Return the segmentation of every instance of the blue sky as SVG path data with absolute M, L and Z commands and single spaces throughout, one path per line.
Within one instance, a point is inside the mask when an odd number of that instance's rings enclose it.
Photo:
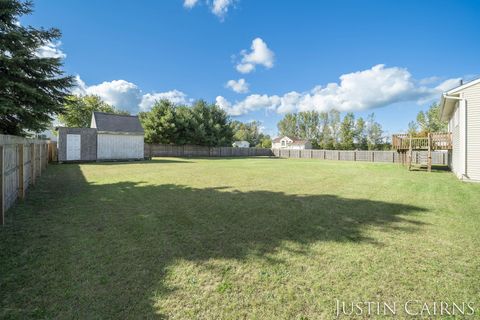
M 480 1 L 269 1 L 247 0 L 190 0 L 138 1 L 36 0 L 34 14 L 21 19 L 22 24 L 59 28 L 63 33 L 61 44 L 55 43 L 45 48 L 45 54 L 65 55 L 65 71 L 79 78 L 78 94 L 96 93 L 109 102 L 135 113 L 149 108 L 155 99 L 165 97 L 177 102 L 189 102 L 199 98 L 222 105 L 236 120 L 262 120 L 267 133 L 276 134 L 276 124 L 286 111 L 316 110 L 323 111 L 334 107 L 343 111 L 354 111 L 356 116 L 364 116 L 373 111 L 385 130 L 392 132 L 405 130 L 409 121 L 438 97 L 441 91 L 455 84 L 459 78 L 469 79 L 480 74 Z

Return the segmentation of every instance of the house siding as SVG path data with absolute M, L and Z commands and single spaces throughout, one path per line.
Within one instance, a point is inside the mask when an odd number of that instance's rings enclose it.
M 97 156 L 98 160 L 111 160 L 134 159 L 140 159 L 144 158 L 144 135 L 114 134 L 107 134 L 98 132 L 98 138 L 97 143 L 98 147 Z
M 466 138 L 467 150 L 467 166 L 466 171 L 468 179 L 476 180 L 480 180 L 480 83 L 467 88 L 463 91 L 464 97 L 467 101 L 467 134 Z
M 452 152 L 451 169 L 454 174 L 458 176 L 460 175 L 460 171 L 459 162 L 461 149 L 460 146 L 460 126 L 459 124 L 455 125 L 455 121 L 454 118 L 456 117 L 456 113 L 459 112 L 458 106 L 455 111 L 451 120 L 451 124 L 452 140 L 453 145 Z

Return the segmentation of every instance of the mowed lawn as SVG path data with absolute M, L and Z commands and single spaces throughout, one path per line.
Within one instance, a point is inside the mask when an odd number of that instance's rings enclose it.
M 133 319 L 161 317 L 175 319 L 329 319 L 334 318 L 336 298 L 342 301 L 381 301 L 403 303 L 412 299 L 427 301 L 473 302 L 476 308 L 480 306 L 480 184 L 462 183 L 447 171 L 411 172 L 398 165 L 309 160 L 255 158 L 191 159 L 159 158 L 147 162 L 51 165 L 24 201 L 7 213 L 7 226 L 0 228 L 0 319 L 40 318 L 79 319 Z

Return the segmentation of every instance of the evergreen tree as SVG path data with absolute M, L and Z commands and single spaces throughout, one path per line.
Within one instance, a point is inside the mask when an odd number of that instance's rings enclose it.
M 61 36 L 60 30 L 54 28 L 50 29 L 27 27 L 18 24 L 18 16 L 32 13 L 32 2 L 28 1 L 24 2 L 17 0 L 1 0 L 0 5 L 0 132 L 6 134 L 25 135 L 27 130 L 37 132 L 47 128 L 55 115 L 61 113 L 70 88 L 74 83 L 73 77 L 63 75 L 61 58 L 49 58 L 39 57 L 37 53 L 40 47 L 51 43 Z
M 230 124 L 230 120 L 225 111 L 221 109 L 214 104 L 208 104 L 202 100 L 196 101 L 192 107 L 184 106 L 177 106 L 167 100 L 161 100 L 156 102 L 150 111 L 139 113 L 140 120 L 145 131 L 145 141 L 149 143 L 176 144 L 182 145 L 186 144 L 190 144 L 206 146 L 231 146 L 233 134 Z
M 168 144 L 176 142 L 177 133 L 177 129 L 175 121 L 175 107 L 169 100 L 161 100 L 156 102 L 149 112 L 140 112 L 139 117 L 145 132 L 145 141 L 149 143 L 159 143 Z

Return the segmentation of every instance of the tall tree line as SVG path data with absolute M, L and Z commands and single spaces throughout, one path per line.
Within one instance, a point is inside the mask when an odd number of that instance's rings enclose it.
M 354 113 L 346 113 L 342 120 L 341 113 L 335 110 L 327 112 L 308 111 L 304 112 L 286 114 L 282 120 L 278 123 L 278 129 L 281 136 L 292 136 L 311 141 L 314 148 L 329 149 L 337 149 L 350 150 L 354 149 L 371 150 L 384 149 L 389 147 L 384 140 L 382 126 L 376 121 L 373 113 L 369 115 L 366 120 L 361 117 L 355 119 Z
M 209 104 L 202 100 L 197 101 L 191 106 L 177 105 L 167 100 L 161 100 L 156 102 L 150 111 L 140 113 L 139 117 L 145 132 L 145 141 L 149 143 L 176 144 L 182 145 L 189 144 L 209 146 L 230 146 L 233 138 L 233 131 L 230 124 L 230 120 L 225 111 L 214 104 Z

